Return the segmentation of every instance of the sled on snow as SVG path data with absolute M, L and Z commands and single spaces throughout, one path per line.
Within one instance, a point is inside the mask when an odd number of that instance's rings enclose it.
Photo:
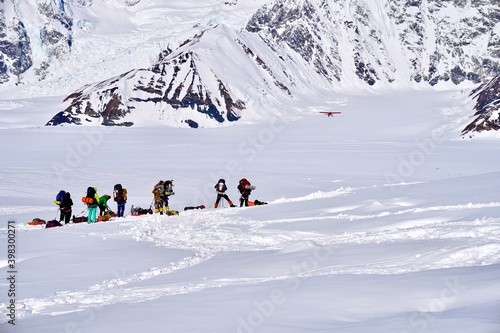
M 27 222 L 27 225 L 35 226 L 38 225 L 42 225 L 46 224 L 46 221 L 42 219 L 36 218 L 34 218 L 31 222 Z
M 269 203 L 257 200 L 251 201 L 249 199 L 248 204 L 248 206 L 254 206 L 265 205 Z
M 45 228 L 61 227 L 64 226 L 58 221 L 56 220 L 51 220 L 47 222 L 46 221 Z

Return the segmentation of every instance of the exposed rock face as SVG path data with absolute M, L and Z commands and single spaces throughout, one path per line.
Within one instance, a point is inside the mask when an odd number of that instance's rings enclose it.
M 500 35 L 496 32 L 500 19 L 500 8 L 496 1 L 431 1 L 415 0 L 359 1 L 279 0 L 261 8 L 251 19 L 246 29 L 257 33 L 276 50 L 285 45 L 306 60 L 313 69 L 333 82 L 349 79 L 351 72 L 369 85 L 374 85 L 379 81 L 409 80 L 434 85 L 441 81 L 451 81 L 456 85 L 466 80 L 478 83 L 500 72 Z
M 471 95 L 477 102 L 473 109 L 477 112 L 474 115 L 475 119 L 462 131 L 462 134 L 470 134 L 474 132 L 478 132 L 494 130 L 500 130 L 500 74 L 490 81 L 482 85 L 473 91 Z
M 4 6 L 0 11 L 0 79 L 0 83 L 8 82 L 11 76 L 17 77 L 29 69 L 32 65 L 31 48 L 30 41 L 23 23 L 20 21 L 15 19 L 11 20 L 9 24 L 6 15 L 6 9 Z M 3 5 L 9 5 L 2 0 L 0 3 Z
M 52 59 L 63 60 L 70 54 L 72 42 L 72 28 L 73 24 L 71 11 L 63 1 L 58 1 L 58 8 L 55 1 L 39 0 L 34 6 L 28 3 L 11 0 L 0 0 L 0 84 L 11 82 L 18 84 L 25 82 L 21 75 L 30 72 L 36 80 L 43 80 L 49 71 L 49 65 Z M 33 52 L 36 51 L 39 58 L 35 63 Z M 34 20 L 26 23 L 23 17 Z M 41 46 L 40 50 L 34 48 L 34 44 Z M 33 27 L 33 22 L 37 24 L 32 30 L 26 27 Z M 39 33 L 30 36 L 29 31 Z M 36 16 L 28 15 L 34 12 Z
M 46 125 L 58 125 L 66 123 L 81 125 L 85 123 L 95 123 L 108 126 L 131 126 L 135 123 L 129 120 L 131 112 L 148 113 L 160 121 L 165 117 L 174 116 L 179 124 L 195 128 L 199 126 L 198 122 L 200 118 L 208 118 L 219 123 L 238 120 L 240 111 L 246 107 L 244 102 L 233 98 L 223 83 L 214 75 L 202 76 L 199 71 L 196 56 L 193 52 L 185 52 L 169 58 L 163 58 L 150 69 L 135 70 L 106 81 L 87 86 L 66 98 L 70 102 L 70 106 L 51 119 Z M 216 82 L 217 90 L 211 90 L 204 82 L 205 78 L 211 82 Z

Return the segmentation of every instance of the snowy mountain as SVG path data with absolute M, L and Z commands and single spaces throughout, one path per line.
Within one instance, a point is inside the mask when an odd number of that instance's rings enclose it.
M 11 92 L 13 85 L 28 85 L 32 87 L 31 94 L 39 94 L 43 91 L 66 96 L 63 109 L 49 121 L 48 125 L 67 123 L 131 126 L 155 123 L 183 127 L 210 127 L 239 120 L 264 119 L 291 106 L 296 100 L 321 99 L 323 95 L 352 87 L 376 89 L 422 86 L 430 87 L 480 84 L 500 72 L 500 26 L 496 1 L 407 1 L 399 0 L 342 2 L 314 0 L 236 2 L 210 0 L 202 5 L 176 1 L 165 4 L 149 4 L 143 1 L 43 1 L 23 3 L 6 1 L 2 11 L 1 50 L 3 56 L 0 64 L 3 89 Z M 103 40 L 104 29 L 113 40 Z
M 296 53 L 310 65 L 315 71 L 334 83 L 359 79 L 370 85 L 380 82 L 425 82 L 433 86 L 441 81 L 450 81 L 457 84 L 467 80 L 477 83 L 499 71 L 498 6 L 492 1 L 473 2 L 465 1 L 350 1 L 346 2 L 307 0 L 293 1 L 280 0 L 259 9 L 247 26 L 248 31 L 257 32 L 269 44 L 284 51 L 282 55 Z
M 202 55 L 202 51 L 214 44 L 226 42 L 230 47 L 235 47 L 227 36 L 232 33 L 222 26 L 204 32 L 187 41 L 174 52 L 165 51 L 160 60 L 150 69 L 136 69 L 108 80 L 87 86 L 69 96 L 70 106 L 51 120 L 47 125 L 58 125 L 62 123 L 72 123 L 80 125 L 85 121 L 92 121 L 105 125 L 119 125 L 130 126 L 137 122 L 134 118 L 138 113 L 148 113 L 147 121 L 165 120 L 169 123 L 184 123 L 188 126 L 196 128 L 201 120 L 207 117 L 219 123 L 238 120 L 240 116 L 239 112 L 245 108 L 245 102 L 241 100 L 244 96 L 237 96 L 234 89 L 230 92 L 223 79 L 210 64 L 221 60 L 225 67 L 234 66 L 230 71 L 239 71 L 238 65 L 231 60 L 229 54 L 208 52 Z M 255 64 L 248 59 L 245 68 L 251 68 Z M 245 52 L 241 46 L 239 52 Z

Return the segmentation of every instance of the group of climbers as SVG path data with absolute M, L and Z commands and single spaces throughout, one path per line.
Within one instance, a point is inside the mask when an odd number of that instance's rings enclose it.
M 87 223 L 97 223 L 97 208 L 99 208 L 99 216 L 104 216 L 107 212 L 110 215 L 115 215 L 111 211 L 108 205 L 108 201 L 111 199 L 111 195 L 106 194 L 102 196 L 99 196 L 95 187 L 88 187 L 86 197 L 82 197 L 82 201 L 87 204 L 88 210 L 88 214 Z M 116 184 L 113 189 L 113 198 L 117 205 L 117 210 L 116 217 L 124 217 L 125 204 L 127 200 L 127 190 L 120 184 Z
M 251 191 L 255 189 L 255 186 L 252 186 L 250 182 L 245 178 L 244 178 L 239 181 L 237 188 L 240 193 L 240 200 L 239 198 L 240 207 L 249 205 L 249 198 Z M 225 183 L 225 179 L 219 179 L 218 183 L 214 187 L 216 191 L 217 195 L 215 203 L 213 208 L 218 208 L 219 203 L 222 198 L 226 200 L 229 203 L 230 207 L 236 207 L 233 203 L 225 193 L 227 191 L 227 187 Z
M 81 201 L 87 205 L 88 215 L 86 219 L 88 223 L 97 223 L 97 208 L 99 208 L 99 216 L 109 215 L 114 214 L 108 206 L 108 202 L 111 198 L 111 196 L 107 194 L 100 196 L 98 195 L 96 187 L 88 187 L 86 194 Z M 54 203 L 59 206 L 60 214 L 59 222 L 67 224 L 71 221 L 73 203 L 70 193 L 62 190 L 57 194 L 55 202 Z M 116 216 L 120 217 L 124 217 L 125 204 L 127 200 L 127 190 L 120 184 L 115 184 L 113 192 L 113 198 L 117 205 L 117 212 Z
M 98 195 L 96 187 L 88 187 L 86 196 L 82 198 L 82 202 L 86 203 L 88 211 L 87 223 L 97 223 L 97 208 L 99 208 L 99 216 L 104 216 L 105 214 L 114 215 L 111 211 L 108 205 L 108 202 L 111 198 L 111 196 L 107 194 L 100 196 Z M 127 190 L 120 184 L 115 184 L 113 191 L 113 198 L 117 205 L 117 210 L 116 217 L 124 217 L 125 204 L 127 200 Z
M 173 190 L 173 180 L 167 180 L 165 181 L 161 180 L 154 186 L 152 191 L 153 195 L 154 213 L 170 215 L 175 211 L 171 211 L 169 207 L 169 197 L 175 194 Z M 237 187 L 240 193 L 240 207 L 245 206 L 249 206 L 249 197 L 251 193 L 255 188 L 246 178 L 241 178 Z M 215 185 L 214 187 L 217 194 L 215 203 L 214 204 L 214 208 L 218 208 L 222 199 L 225 199 L 231 207 L 236 207 L 226 193 L 227 189 L 225 179 L 221 178 Z M 205 208 L 204 204 L 196 207 L 185 207 L 184 210 Z M 259 203 L 263 203 L 258 201 L 257 201 Z
M 88 187 L 86 194 L 81 201 L 86 204 L 88 212 L 86 220 L 89 223 L 96 223 L 98 219 L 97 208 L 99 208 L 99 216 L 103 216 L 110 213 L 118 217 L 123 217 L 127 200 L 127 190 L 120 184 L 116 184 L 113 189 L 113 199 L 117 204 L 117 214 L 112 213 L 108 205 L 111 196 L 107 194 L 99 197 L 96 187 Z M 175 194 L 173 190 L 173 180 L 160 181 L 154 186 L 152 191 L 153 195 L 154 213 L 162 215 L 172 215 L 178 211 L 171 211 L 169 207 L 169 197 Z M 73 203 L 70 193 L 61 190 L 56 197 L 55 203 L 59 205 L 60 213 L 60 217 L 59 221 L 67 224 L 71 221 Z M 249 197 L 251 193 L 255 188 L 245 177 L 239 181 L 237 188 L 240 194 L 239 203 L 240 207 L 263 203 L 258 201 L 250 202 Z M 222 199 L 225 199 L 231 207 L 236 207 L 226 193 L 227 188 L 225 179 L 221 178 L 214 186 L 217 196 L 214 204 L 214 208 L 218 208 Z M 186 207 L 185 209 L 206 208 L 202 205 L 197 207 Z M 147 212 L 153 213 L 151 209 Z

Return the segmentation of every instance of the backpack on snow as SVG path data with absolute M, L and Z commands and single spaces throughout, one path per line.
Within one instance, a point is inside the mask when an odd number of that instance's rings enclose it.
M 184 207 L 184 211 L 189 210 L 199 209 L 203 209 L 207 208 L 203 205 L 198 205 L 200 206 L 190 206 Z
M 62 202 L 65 196 L 66 192 L 64 190 L 60 190 L 56 196 L 56 198 L 54 202 L 55 204 L 60 205 Z
M 132 216 L 137 216 L 149 214 L 153 214 L 153 210 L 151 208 L 147 209 L 146 209 L 139 207 L 134 207 L 133 204 L 130 211 Z
M 49 221 L 45 224 L 45 228 L 60 227 L 63 225 L 58 221 L 56 220 L 51 220 Z
M 87 222 L 87 216 L 76 217 L 74 214 L 72 219 L 74 224 L 75 223 L 78 223 Z

